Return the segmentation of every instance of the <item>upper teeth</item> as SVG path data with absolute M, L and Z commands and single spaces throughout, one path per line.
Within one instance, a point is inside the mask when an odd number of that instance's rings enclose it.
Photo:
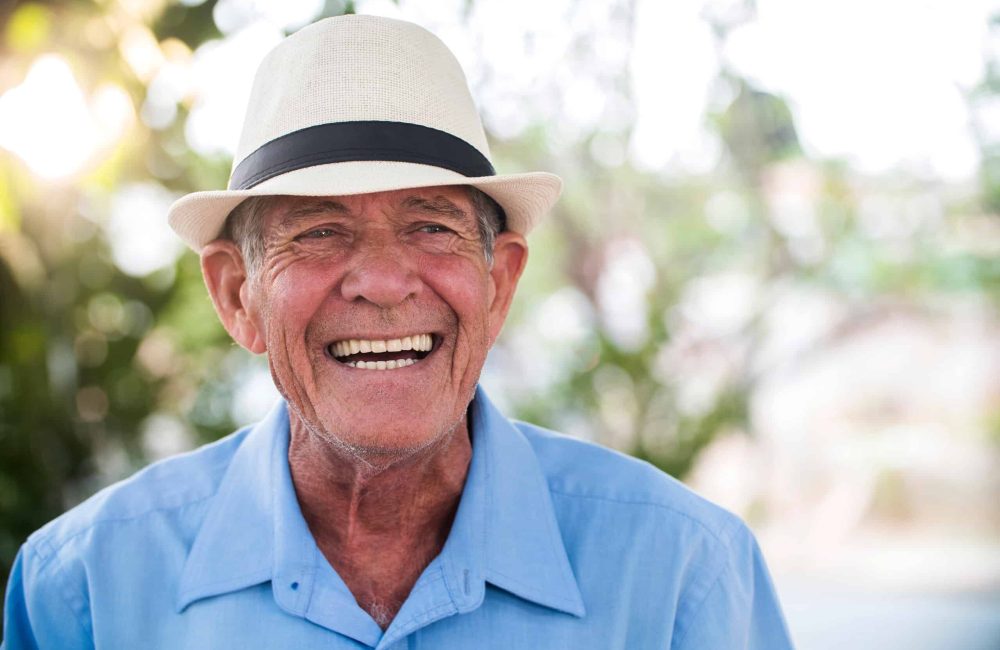
M 331 347 L 334 357 L 342 357 L 354 354 L 373 352 L 377 353 L 386 352 L 394 352 L 410 350 L 419 351 L 430 351 L 433 345 L 432 334 L 418 334 L 397 339 L 383 340 L 364 340 L 354 339 L 335 342 Z

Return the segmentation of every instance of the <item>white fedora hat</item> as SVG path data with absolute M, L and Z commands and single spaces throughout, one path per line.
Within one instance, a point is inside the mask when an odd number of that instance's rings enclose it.
M 505 211 L 508 229 L 525 235 L 554 204 L 561 190 L 560 178 L 544 172 L 496 175 L 483 129 L 459 62 L 439 39 L 421 27 L 401 21 L 366 15 L 349 15 L 322 20 L 293 33 L 266 56 L 257 71 L 227 191 L 192 192 L 174 203 L 169 212 L 169 224 L 195 252 L 219 236 L 228 213 L 247 197 L 267 195 L 336 196 L 445 185 L 471 185 L 490 195 Z

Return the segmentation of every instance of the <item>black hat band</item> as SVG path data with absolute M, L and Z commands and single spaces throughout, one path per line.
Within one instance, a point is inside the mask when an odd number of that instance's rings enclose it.
M 332 163 L 358 161 L 390 161 L 422 164 L 445 168 L 468 177 L 492 176 L 496 173 L 491 163 L 481 152 L 464 140 L 447 132 L 416 124 L 385 121 L 350 121 L 317 125 L 292 132 L 264 144 L 239 163 L 233 172 L 229 185 L 229 190 L 242 190 L 249 189 L 273 177 L 298 169 Z

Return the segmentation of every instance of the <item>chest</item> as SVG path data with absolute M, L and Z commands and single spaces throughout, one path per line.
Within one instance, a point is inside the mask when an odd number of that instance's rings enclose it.
M 439 553 L 441 544 L 436 541 L 430 544 L 414 544 L 410 547 L 375 545 L 347 554 L 329 545 L 317 543 L 322 555 L 351 593 L 359 606 L 383 629 L 387 628 L 398 613 L 420 577 L 435 556 Z

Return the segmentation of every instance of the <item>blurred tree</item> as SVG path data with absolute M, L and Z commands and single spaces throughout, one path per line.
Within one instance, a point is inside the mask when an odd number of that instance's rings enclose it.
M 45 182 L 27 170 L 23 162 L 5 153 L 0 159 L 0 497 L 0 573 L 5 579 L 17 548 L 31 532 L 111 479 L 118 478 L 147 462 L 142 425 L 156 411 L 178 412 L 196 391 L 193 383 L 211 374 L 212 350 L 226 346 L 224 332 L 217 326 L 194 328 L 195 323 L 212 323 L 190 297 L 202 289 L 195 258 L 186 256 L 173 268 L 140 279 L 126 275 L 115 266 L 101 226 L 115 191 L 124 183 L 155 176 L 148 161 L 166 156 L 177 130 L 155 131 L 138 122 L 103 162 L 70 185 Z M 82 1 L 5 4 L 0 85 L 11 86 L 42 53 L 57 52 L 66 58 L 87 90 L 109 82 L 122 86 L 137 103 L 145 92 L 145 82 L 125 62 L 116 44 L 129 29 L 142 29 L 159 11 L 133 16 L 122 6 Z M 195 6 L 173 5 L 165 15 L 163 38 L 181 38 L 192 47 L 219 34 L 210 18 L 214 1 Z M 232 422 L 222 420 L 201 427 L 202 436 L 210 439 L 232 429 Z M 170 183 L 177 188 L 192 189 L 207 179 L 180 175 Z M 176 345 L 173 332 L 201 332 L 186 348 Z M 181 168 L 189 152 L 173 155 Z M 164 359 L 178 375 L 162 372 Z

